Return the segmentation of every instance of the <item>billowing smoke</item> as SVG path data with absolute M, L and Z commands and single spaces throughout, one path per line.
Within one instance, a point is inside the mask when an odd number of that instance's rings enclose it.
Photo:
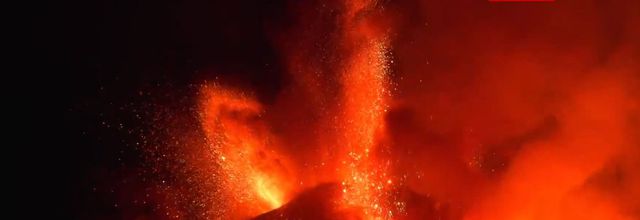
M 396 108 L 387 116 L 397 155 L 404 163 L 401 169 L 416 173 L 409 181 L 409 188 L 433 198 L 447 207 L 454 218 L 475 219 L 632 219 L 638 217 L 638 165 L 634 160 L 638 156 L 638 81 L 640 77 L 638 66 L 638 30 L 633 28 L 639 22 L 638 3 L 560 2 L 549 4 L 489 4 L 465 1 L 412 3 L 398 8 L 416 8 L 410 13 L 403 13 L 404 27 L 398 30 L 394 45 L 397 63 L 399 94 L 395 96 Z

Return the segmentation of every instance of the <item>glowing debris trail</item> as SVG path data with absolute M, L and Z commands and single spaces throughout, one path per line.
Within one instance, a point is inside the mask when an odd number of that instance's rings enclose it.
M 343 161 L 344 174 L 342 173 L 343 200 L 346 206 L 361 210 L 363 219 L 388 219 L 397 214 L 392 208 L 392 190 L 396 181 L 391 178 L 389 172 L 389 162 L 379 155 L 384 132 L 384 114 L 387 110 L 386 102 L 389 97 L 389 85 L 387 61 L 387 53 L 384 36 L 377 31 L 366 19 L 360 18 L 375 6 L 373 1 L 347 2 L 347 12 L 343 18 L 345 25 L 350 28 L 344 32 L 343 40 L 345 45 L 348 45 L 351 53 L 350 59 L 345 62 L 344 75 L 341 76 L 343 95 L 340 107 L 341 113 L 339 119 L 339 133 L 345 135 L 338 138 L 346 150 L 346 157 Z
M 336 207 L 362 219 L 390 219 L 403 210 L 394 207 L 403 204 L 393 200 L 393 194 L 398 182 L 390 172 L 391 162 L 383 155 L 384 120 L 389 92 L 387 39 L 367 15 L 376 8 L 375 2 L 363 1 L 351 1 L 344 4 L 344 11 L 339 19 L 344 26 L 335 40 L 338 46 L 332 52 L 335 57 L 344 57 L 340 64 L 333 66 L 338 74 L 334 76 L 339 89 L 337 101 L 331 108 L 335 133 L 322 135 L 331 149 L 338 153 L 331 159 L 340 161 L 335 171 L 325 170 L 324 175 L 335 176 L 331 179 L 341 186 L 342 196 Z M 260 103 L 239 91 L 213 84 L 202 88 L 201 120 L 202 126 L 215 155 L 219 158 L 216 162 L 220 168 L 220 187 L 227 200 L 226 216 L 237 217 L 255 216 L 277 208 L 287 202 L 288 196 L 299 190 L 286 183 L 299 182 L 290 175 L 291 171 L 301 165 L 287 164 L 287 159 L 274 151 L 273 138 L 261 116 L 264 111 Z M 313 176 L 301 176 L 302 180 L 309 177 L 313 180 Z
M 218 159 L 215 163 L 220 167 L 219 174 L 222 178 L 218 178 L 220 182 L 219 186 L 225 197 L 227 207 L 221 209 L 226 211 L 221 217 L 234 218 L 245 218 L 255 216 L 279 207 L 285 202 L 287 185 L 285 180 L 291 180 L 286 174 L 286 160 L 269 147 L 271 137 L 264 127 L 259 118 L 262 110 L 260 104 L 240 92 L 214 84 L 203 86 L 201 92 L 203 96 L 201 107 L 201 123 L 213 153 Z
M 388 95 L 385 65 L 384 47 L 375 42 L 367 42 L 363 47 L 360 55 L 353 60 L 347 73 L 344 77 L 345 93 L 343 105 L 343 121 L 341 125 L 345 135 L 342 140 L 348 152 L 347 157 L 343 162 L 346 171 L 343 175 L 343 186 L 344 200 L 347 206 L 353 206 L 362 209 L 363 217 L 371 219 L 390 218 L 395 215 L 389 206 L 390 192 L 395 182 L 389 175 L 389 163 L 375 154 L 379 152 L 381 136 L 384 128 L 383 115 L 386 109 L 385 99 Z
M 389 92 L 386 39 L 365 15 L 376 7 L 373 2 L 359 1 L 345 3 L 345 10 L 340 19 L 344 26 L 336 40 L 340 46 L 333 51 L 335 56 L 344 57 L 340 64 L 335 66 L 337 72 L 336 81 L 340 89 L 339 96 L 333 108 L 335 135 L 327 135 L 323 137 L 338 153 L 333 159 L 340 161 L 335 171 L 327 171 L 334 181 L 342 187 L 342 198 L 337 204 L 337 208 L 364 219 L 388 219 L 399 213 L 391 206 L 399 203 L 391 201 L 392 192 L 397 182 L 389 172 L 390 162 L 381 154 L 384 131 L 384 115 L 386 111 Z M 264 110 L 260 103 L 240 91 L 214 84 L 202 86 L 201 93 L 201 124 L 219 169 L 218 173 L 219 189 L 225 200 L 224 207 L 218 207 L 222 212 L 220 216 L 230 218 L 243 218 L 256 216 L 282 206 L 296 190 L 292 184 L 298 182 L 291 174 L 297 166 L 275 151 L 273 144 L 277 142 L 261 116 Z

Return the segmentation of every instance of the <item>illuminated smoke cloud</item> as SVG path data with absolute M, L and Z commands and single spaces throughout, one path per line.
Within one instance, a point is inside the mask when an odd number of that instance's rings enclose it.
M 179 218 L 231 218 L 284 219 L 291 218 L 342 219 L 640 219 L 640 70 L 638 66 L 640 27 L 639 3 L 629 2 L 604 3 L 591 1 L 512 5 L 495 5 L 480 1 L 363 1 L 292 2 L 287 6 L 289 23 L 269 29 L 275 47 L 279 49 L 285 69 L 283 85 L 272 102 L 261 102 L 254 90 L 220 80 L 202 82 L 198 88 L 190 125 L 170 130 L 179 137 L 171 147 L 148 150 L 151 154 L 167 154 L 175 159 L 155 163 L 180 180 L 160 191 L 157 201 L 167 215 Z M 167 122 L 158 122 L 158 126 L 174 126 Z

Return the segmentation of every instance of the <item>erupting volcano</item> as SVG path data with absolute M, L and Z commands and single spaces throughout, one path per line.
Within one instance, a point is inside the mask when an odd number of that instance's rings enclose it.
M 144 191 L 131 196 L 137 203 L 150 204 L 149 214 L 138 218 L 199 219 L 460 219 L 469 220 L 496 219 L 640 219 L 640 31 L 640 3 L 636 1 L 586 1 L 496 2 L 484 0 L 442 1 L 329 0 L 325 1 L 289 1 L 277 6 L 260 27 L 274 52 L 270 62 L 254 68 L 203 68 L 182 92 L 183 97 L 152 105 L 151 113 L 141 117 L 148 125 L 138 145 L 145 165 L 140 168 Z M 236 26 L 219 31 L 225 34 L 242 32 Z M 233 71 L 255 71 L 244 76 Z M 172 88 L 160 91 L 169 94 L 179 89 Z M 243 56 L 232 53 L 239 64 Z M 264 86 L 276 80 L 277 86 Z
M 321 192 L 332 196 L 315 198 L 319 200 L 328 199 L 331 204 L 326 207 L 337 216 L 351 216 L 359 218 L 391 218 L 403 212 L 403 202 L 396 201 L 397 177 L 393 174 L 391 159 L 386 156 L 384 113 L 388 111 L 388 102 L 391 87 L 388 70 L 389 54 L 385 34 L 374 26 L 368 14 L 375 12 L 377 6 L 371 2 L 349 2 L 342 6 L 343 12 L 334 17 L 340 24 L 327 42 L 335 48 L 323 55 L 341 58 L 330 61 L 319 60 L 319 65 L 332 65 L 329 74 L 320 74 L 321 70 L 308 67 L 298 70 L 300 63 L 314 63 L 318 57 L 303 57 L 292 50 L 292 56 L 300 56 L 298 63 L 292 63 L 292 78 L 297 87 L 290 95 L 300 92 L 316 103 L 311 103 L 314 111 L 318 110 L 315 122 L 309 122 L 307 129 L 299 128 L 311 133 L 317 140 L 289 147 L 315 149 L 304 161 L 292 159 L 282 148 L 289 143 L 282 141 L 269 125 L 268 114 L 282 114 L 288 111 L 293 111 L 299 98 L 288 98 L 280 102 L 291 109 L 269 109 L 250 96 L 213 83 L 202 87 L 201 119 L 204 132 L 216 160 L 216 174 L 220 179 L 221 196 L 225 202 L 225 218 L 247 218 L 279 208 L 297 194 L 314 188 L 320 184 L 333 184 L 333 187 Z M 279 215 L 289 215 L 285 206 Z M 324 192 L 338 189 L 338 193 Z

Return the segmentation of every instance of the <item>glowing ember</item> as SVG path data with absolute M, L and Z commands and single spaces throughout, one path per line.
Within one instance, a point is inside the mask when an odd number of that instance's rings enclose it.
M 245 217 L 254 216 L 279 207 L 283 204 L 287 187 L 286 181 L 290 181 L 291 177 L 287 176 L 286 161 L 270 147 L 272 136 L 261 126 L 260 117 L 262 109 L 260 104 L 236 91 L 224 88 L 214 85 L 202 87 L 203 100 L 201 121 L 212 152 L 219 160 L 215 161 L 220 168 L 221 181 L 219 187 L 223 189 L 229 210 L 229 217 Z

